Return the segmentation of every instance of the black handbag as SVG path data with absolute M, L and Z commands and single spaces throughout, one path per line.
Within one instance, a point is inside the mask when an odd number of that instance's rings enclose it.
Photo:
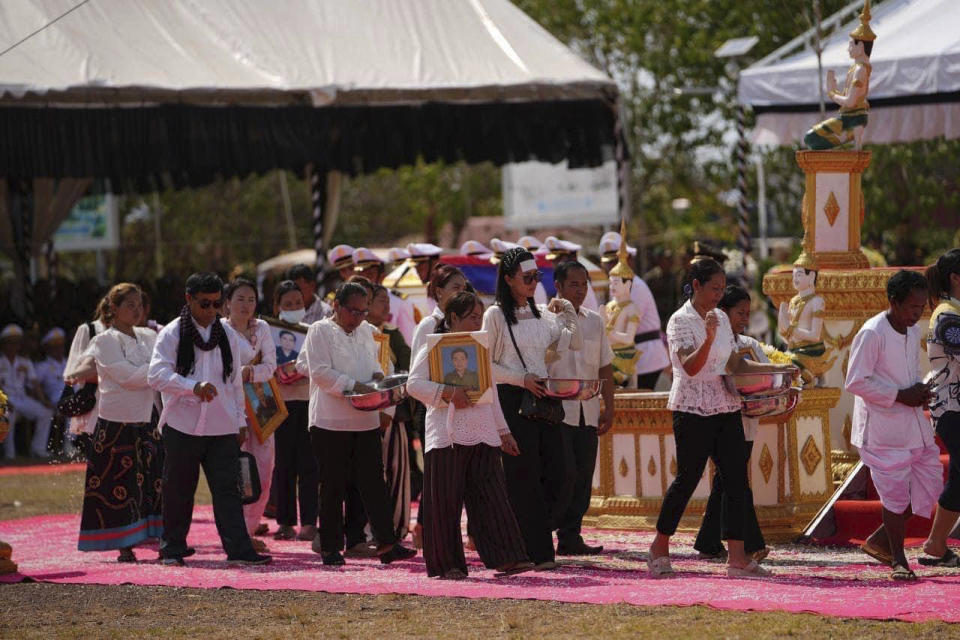
M 242 505 L 251 504 L 259 500 L 261 493 L 261 485 L 258 468 L 255 457 L 249 452 L 241 451 L 238 456 L 239 460 L 238 487 L 240 492 Z
M 59 415 L 67 417 L 75 417 L 87 414 L 92 411 L 96 403 L 96 397 L 97 383 L 86 383 L 79 390 L 75 391 L 71 385 L 65 385 L 62 393 L 56 405 L 56 411 Z M 93 323 L 88 322 L 87 325 L 91 340 L 95 334 L 95 328 Z
M 522 392 L 519 414 L 529 420 L 542 421 L 552 424 L 558 424 L 562 422 L 565 415 L 561 400 L 550 397 L 538 397 L 528 390 L 524 388 Z M 507 326 L 513 345 L 525 371 L 528 370 L 515 338 L 510 324 L 507 320 Z

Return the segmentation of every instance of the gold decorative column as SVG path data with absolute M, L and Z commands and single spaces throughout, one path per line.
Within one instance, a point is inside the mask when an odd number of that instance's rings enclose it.
M 12 561 L 12 547 L 7 543 L 0 540 L 0 574 L 15 573 L 18 569 L 17 564 Z M 8 435 L 10 430 L 10 425 L 6 413 L 8 405 L 6 396 L 0 389 L 0 444 L 4 441 Z
M 871 153 L 867 151 L 831 151 L 797 151 L 796 156 L 798 165 L 805 173 L 806 183 L 802 206 L 803 224 L 805 232 L 802 243 L 804 253 L 812 257 L 819 268 L 868 268 L 870 264 L 860 248 L 860 234 L 865 212 L 861 183 L 862 172 L 870 165 Z

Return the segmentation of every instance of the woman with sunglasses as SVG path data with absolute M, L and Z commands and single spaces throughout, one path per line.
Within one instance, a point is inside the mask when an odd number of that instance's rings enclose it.
M 364 321 L 368 314 L 369 295 L 361 284 L 346 282 L 338 288 L 334 299 L 333 316 L 315 323 L 310 327 L 298 359 L 297 369 L 308 373 L 310 384 L 309 420 L 314 451 L 320 463 L 320 508 L 321 512 L 320 551 L 324 565 L 343 566 L 344 526 L 343 507 L 348 479 L 352 477 L 361 497 L 377 543 L 377 555 L 383 564 L 412 557 L 416 552 L 398 544 L 384 480 L 379 413 L 356 410 L 345 395 L 369 393 L 375 390 L 371 384 L 384 376 L 378 361 L 371 325 Z
M 569 496 L 574 479 L 573 470 L 565 461 L 565 451 L 560 431 L 555 424 L 519 415 L 524 391 L 539 397 L 545 396 L 546 360 L 569 349 L 580 350 L 581 341 L 575 309 L 569 301 L 554 298 L 549 305 L 536 305 L 533 299 L 540 276 L 534 255 L 522 248 L 513 248 L 504 253 L 497 272 L 496 303 L 484 313 L 483 329 L 491 334 L 491 353 L 494 379 L 498 384 L 498 395 L 508 426 L 519 447 L 519 456 L 501 455 L 510 501 L 519 522 L 529 556 L 540 571 L 556 568 L 552 532 L 567 506 L 552 496 Z

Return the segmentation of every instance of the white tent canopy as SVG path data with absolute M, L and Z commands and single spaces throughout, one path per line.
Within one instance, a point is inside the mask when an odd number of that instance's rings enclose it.
M 507 0 L 120 0 L 91 0 L 0 58 L 0 98 L 4 101 L 68 102 L 97 100 L 112 104 L 173 98 L 196 104 L 226 103 L 393 104 L 427 100 L 464 101 L 595 98 L 617 92 L 611 80 L 585 62 Z M 76 6 L 76 0 L 18 0 L 0 3 L 0 51 Z
M 871 58 L 872 69 L 869 98 L 871 105 L 870 120 L 864 134 L 865 143 L 891 143 L 938 137 L 960 138 L 960 3 L 956 0 L 887 0 L 873 6 L 871 27 L 877 36 Z M 819 119 L 819 78 L 816 54 L 807 45 L 803 51 L 784 57 L 772 55 L 742 71 L 739 85 L 739 101 L 754 108 L 758 115 L 753 141 L 758 144 L 790 144 L 800 140 L 807 129 Z M 847 52 L 849 33 L 856 24 L 862 2 L 856 2 L 845 11 L 850 18 L 826 40 L 822 58 L 825 83 L 826 71 L 833 69 L 841 83 L 851 62 Z M 829 98 L 825 98 L 828 108 L 836 107 Z M 797 39 L 809 41 L 809 33 Z

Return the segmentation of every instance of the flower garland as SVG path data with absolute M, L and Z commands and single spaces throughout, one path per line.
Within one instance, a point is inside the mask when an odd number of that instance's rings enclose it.
M 9 408 L 9 402 L 8 398 L 4 392 L 0 389 L 0 442 L 3 442 L 9 433 L 10 427 L 9 420 L 7 416 L 7 412 Z
M 765 354 L 772 364 L 793 364 L 795 356 L 791 351 L 781 351 L 770 345 L 761 342 L 760 343 Z

